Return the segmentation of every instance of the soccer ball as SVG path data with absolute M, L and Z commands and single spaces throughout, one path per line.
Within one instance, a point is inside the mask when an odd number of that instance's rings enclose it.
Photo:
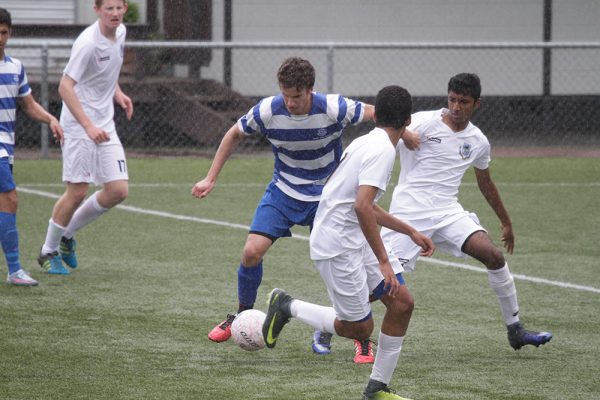
M 265 344 L 262 332 L 262 328 L 266 317 L 265 313 L 259 310 L 253 309 L 246 310 L 238 314 L 231 325 L 231 331 L 234 342 L 245 351 L 256 351 L 264 348 Z

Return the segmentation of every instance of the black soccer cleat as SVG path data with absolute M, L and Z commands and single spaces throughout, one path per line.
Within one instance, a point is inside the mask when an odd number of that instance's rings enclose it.
M 550 332 L 539 332 L 526 330 L 520 322 L 515 323 L 507 326 L 507 334 L 509 343 L 513 349 L 517 350 L 526 345 L 533 345 L 537 347 L 550 341 L 553 337 Z
M 262 331 L 266 346 L 270 348 L 274 348 L 278 337 L 282 329 L 291 319 L 290 305 L 293 298 L 287 294 L 284 290 L 276 288 L 269 294 L 267 315 L 263 324 Z

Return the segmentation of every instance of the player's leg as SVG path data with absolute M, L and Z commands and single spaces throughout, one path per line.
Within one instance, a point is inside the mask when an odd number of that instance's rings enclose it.
M 539 332 L 525 330 L 519 320 L 519 307 L 515 282 L 502 252 L 493 242 L 474 214 L 470 214 L 453 222 L 447 226 L 439 230 L 437 240 L 444 243 L 439 247 L 449 247 L 451 253 L 459 256 L 463 253 L 471 256 L 485 265 L 488 273 L 488 283 L 497 296 L 506 326 L 510 345 L 516 350 L 527 344 L 538 346 L 547 342 L 552 338 L 552 334 L 548 332 Z
M 61 239 L 76 210 L 87 196 L 89 185 L 93 180 L 92 173 L 94 169 L 95 145 L 90 139 L 75 139 L 67 137 L 62 144 L 62 179 L 66 186 L 64 194 L 58 199 L 53 208 L 52 215 L 49 221 L 46 236 L 38 257 L 38 264 L 50 274 L 71 274 L 63 265 L 59 251 Z
M 378 340 L 378 348 L 369 382 L 364 393 L 364 399 L 375 399 L 380 397 L 389 398 L 401 398 L 390 392 L 388 386 L 399 359 L 402 347 L 414 306 L 414 300 L 405 284 L 402 274 L 403 268 L 401 262 L 390 252 L 390 261 L 398 280 L 401 284 L 400 293 L 393 297 L 389 296 L 385 287 L 382 274 L 377 263 L 372 262 L 374 255 L 370 258 L 371 262 L 365 266 L 367 273 L 369 286 L 371 294 L 370 301 L 381 300 L 387 308 L 382 324 Z
M 487 233 L 481 230 L 475 232 L 470 235 L 462 247 L 463 252 L 471 256 L 484 264 L 487 268 L 489 285 L 496 294 L 499 300 L 503 317 L 507 326 L 519 321 L 518 315 L 519 311 L 516 288 L 514 280 L 503 255 L 499 248 L 496 247 Z
M 294 225 L 294 221 L 289 216 L 294 213 L 294 209 L 289 207 L 292 200 L 273 185 L 269 185 L 257 207 L 243 251 L 240 263 L 238 267 L 238 308 L 235 313 L 227 314 L 227 318 L 213 328 L 208 335 L 209 339 L 215 342 L 223 342 L 229 339 L 231 335 L 231 324 L 239 312 L 253 308 L 263 274 L 263 257 L 278 238 L 291 236 L 290 228 Z
M 388 251 L 390 260 L 399 260 L 398 269 L 394 272 L 399 273 L 406 270 L 411 271 L 415 270 L 417 260 L 422 249 L 417 245 L 406 235 L 390 230 L 386 228 L 382 228 L 382 237 Z M 374 363 L 375 359 L 372 340 L 368 338 L 362 341 L 355 341 L 354 345 L 355 351 L 354 362 L 359 364 Z M 370 254 L 367 264 L 371 264 L 372 268 L 366 268 L 369 275 L 370 288 L 373 288 L 379 284 L 383 278 L 381 274 L 374 254 Z M 416 221 L 410 221 L 411 226 L 418 226 L 421 232 L 429 236 L 434 232 L 429 218 Z M 375 301 L 379 298 L 371 295 L 371 301 Z M 393 265 L 397 265 L 394 261 Z
M 29 276 L 21 267 L 19 257 L 19 236 L 16 223 L 16 216 L 18 205 L 18 197 L 12 175 L 12 169 L 7 156 L 0 158 L 0 244 L 2 248 L 8 268 L 7 283 L 11 285 L 22 286 L 35 286 L 39 283 Z
M 289 319 L 293 317 L 318 330 L 353 339 L 367 339 L 373 330 L 373 323 L 368 296 L 368 289 L 365 272 L 362 267 L 361 250 L 350 253 L 346 253 L 332 259 L 315 261 L 315 265 L 325 283 L 333 307 L 327 307 L 295 299 L 281 289 L 274 289 L 269 296 L 269 307 L 263 329 L 266 345 L 270 348 L 274 347 L 280 332 Z
M 66 227 L 77 209 L 87 195 L 89 184 L 85 182 L 77 183 L 67 182 L 65 192 L 57 201 L 54 206 L 51 219 L 49 220 L 45 240 L 38 257 L 38 263 L 48 274 L 65 275 L 71 274 L 63 265 L 58 250 Z
M 258 289 L 262 281 L 263 271 L 263 258 L 274 242 L 275 240 L 263 235 L 249 232 L 242 254 L 240 265 L 238 269 L 238 313 L 247 309 L 252 309 L 256 300 Z
M 227 314 L 226 318 L 209 332 L 208 337 L 211 341 L 218 342 L 223 342 L 228 340 L 231 336 L 231 325 L 237 314 L 243 311 L 254 307 L 259 286 L 262 281 L 263 271 L 262 259 L 273 243 L 273 240 L 262 235 L 250 233 L 247 238 L 244 248 L 242 252 L 242 257 L 237 271 L 238 281 L 238 308 L 235 313 Z
M 76 231 L 91 223 L 97 219 L 111 208 L 123 201 L 127 197 L 128 191 L 128 181 L 124 180 L 116 180 L 118 181 L 107 182 L 100 191 L 95 192 L 87 198 L 83 204 L 77 209 L 64 232 L 63 238 L 71 239 Z
M 91 157 L 90 175 L 96 184 L 102 184 L 102 189 L 94 193 L 86 199 L 76 211 L 70 220 L 63 233 L 60 244 L 60 254 L 63 261 L 72 268 L 76 268 L 78 264 L 76 254 L 76 242 L 74 238 L 74 233 L 96 220 L 110 209 L 125 200 L 128 194 L 128 173 L 124 150 L 120 143 L 106 145 L 96 145 L 90 149 Z M 86 141 L 86 146 L 90 145 Z

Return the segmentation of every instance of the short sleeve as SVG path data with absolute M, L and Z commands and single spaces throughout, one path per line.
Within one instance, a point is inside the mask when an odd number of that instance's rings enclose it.
M 94 44 L 86 41 L 76 41 L 72 49 L 70 58 L 68 63 L 64 70 L 64 74 L 72 78 L 75 82 L 79 82 L 84 74 L 91 59 L 92 59 L 95 47 Z

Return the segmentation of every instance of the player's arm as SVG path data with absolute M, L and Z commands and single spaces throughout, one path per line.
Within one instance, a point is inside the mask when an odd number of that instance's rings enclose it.
M 502 240 L 506 249 L 509 254 L 513 254 L 514 244 L 514 236 L 512 228 L 512 223 L 509 215 L 503 203 L 497 188 L 491 177 L 489 169 L 480 169 L 474 168 L 475 174 L 479 189 L 499 219 L 501 223 Z
M 133 103 L 130 97 L 125 94 L 121 89 L 118 83 L 115 91 L 114 100 L 117 104 L 123 108 L 126 114 L 127 120 L 131 120 L 133 113 Z
M 364 112 L 362 122 L 366 122 L 374 120 L 375 109 L 374 106 L 369 104 L 363 103 L 364 105 Z
M 224 136 L 218 148 L 210 168 L 205 178 L 202 180 L 196 183 L 192 189 L 192 195 L 198 198 L 204 198 L 213 190 L 220 172 L 232 153 L 237 147 L 241 141 L 245 139 L 246 135 L 240 129 L 237 123 L 230 128 Z
M 19 98 L 19 103 L 23 111 L 31 118 L 39 122 L 45 123 L 49 126 L 55 139 L 62 142 L 63 136 L 63 131 L 57 119 L 53 115 L 48 112 L 35 100 L 31 94 Z
M 384 286 L 389 289 L 389 293 L 393 298 L 399 291 L 400 285 L 395 275 L 379 232 L 379 228 L 377 222 L 377 218 L 374 206 L 374 200 L 379 188 L 366 185 L 359 186 L 354 206 L 357 217 L 362 231 L 366 239 L 374 253 L 379 263 L 380 269 L 385 281 Z
M 411 238 L 414 242 L 422 248 L 421 255 L 424 256 L 431 256 L 435 250 L 435 246 L 432 241 L 432 240 L 415 229 L 410 225 L 388 213 L 388 212 L 378 205 L 374 203 L 373 207 L 375 211 L 377 222 L 380 225 L 400 233 L 405 234 Z
M 109 134 L 103 130 L 95 126 L 84 110 L 82 105 L 75 91 L 75 85 L 78 83 L 69 76 L 66 73 L 61 79 L 58 91 L 63 101 L 78 122 L 85 130 L 88 137 L 97 144 L 109 140 Z
M 403 133 L 401 138 L 404 144 L 410 151 L 419 150 L 420 146 L 420 135 L 416 132 L 410 131 L 412 130 L 405 129 L 404 133 Z

